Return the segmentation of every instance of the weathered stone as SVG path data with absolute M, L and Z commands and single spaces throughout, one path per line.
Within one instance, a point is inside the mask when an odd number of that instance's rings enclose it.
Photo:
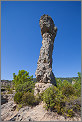
M 8 103 L 8 99 L 5 95 L 5 98 L 2 94 L 1 97 L 1 105 L 6 103 L 7 101 Z
M 52 54 L 53 50 L 54 40 L 55 37 L 57 32 L 57 28 L 55 26 L 53 21 L 51 17 L 47 15 L 43 15 L 40 19 L 40 22 L 39 22 L 41 30 L 42 38 L 43 38 L 42 42 L 42 46 L 40 50 L 40 54 L 37 64 L 37 69 L 35 73 L 37 81 L 40 83 L 50 83 L 54 85 L 56 85 L 56 82 L 55 77 L 52 71 Z M 42 89 L 39 89 L 36 85 L 35 87 L 36 93 Z M 46 87 L 46 84 L 45 85 Z
M 46 83 L 50 82 L 51 83 L 55 85 L 56 85 L 55 77 L 52 71 L 52 56 L 54 41 L 55 35 L 56 37 L 57 28 L 55 26 L 53 21 L 51 17 L 47 15 L 43 15 L 40 19 L 40 22 L 39 22 L 41 30 L 42 38 L 43 36 L 42 46 L 40 50 L 40 54 L 37 64 L 37 69 L 35 73 L 37 81 L 39 82 Z
M 81 114 L 80 116 L 77 112 L 73 118 L 68 118 L 70 117 L 64 118 L 63 116 L 59 115 L 55 112 L 53 112 L 45 110 L 45 108 L 43 107 L 45 104 L 46 103 L 42 102 L 38 105 L 34 107 L 30 108 L 32 107 L 25 106 L 18 111 L 17 110 L 13 111 L 11 111 L 11 105 L 12 107 L 14 103 L 15 105 L 14 101 L 11 101 L 5 104 L 1 105 L 1 120 L 4 121 L 62 121 L 60 120 L 65 121 L 81 121 Z M 43 88 L 45 85 L 45 83 L 37 83 L 38 86 Z M 77 99 L 75 102 L 75 104 L 81 105 L 81 101 L 79 104 Z
M 46 90 L 48 88 L 52 86 L 52 84 L 50 83 L 36 83 L 35 86 L 34 95 L 38 94 L 39 92 L 39 94 Z

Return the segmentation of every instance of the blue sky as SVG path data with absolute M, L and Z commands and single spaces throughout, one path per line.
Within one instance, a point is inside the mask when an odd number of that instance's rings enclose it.
M 29 1 L 10 1 L 12 2 L 5 1 L 1 2 L 1 79 L 5 79 L 12 80 L 13 78 L 13 73 L 14 73 L 18 74 L 18 71 L 23 69 L 29 72 L 29 75 L 33 75 L 34 78 L 35 76 L 35 72 L 37 68 L 37 62 L 39 57 L 40 51 L 40 49 L 42 45 L 42 38 L 40 29 L 39 22 L 40 17 L 44 14 L 47 14 L 52 17 L 53 20 L 58 29 L 57 35 L 55 39 L 54 44 L 53 57 L 52 55 L 53 61 L 52 70 L 55 76 L 58 77 L 75 77 L 77 76 L 77 72 L 81 72 L 81 2 L 79 1 L 60 1 L 48 1 L 35 1 L 37 2 Z

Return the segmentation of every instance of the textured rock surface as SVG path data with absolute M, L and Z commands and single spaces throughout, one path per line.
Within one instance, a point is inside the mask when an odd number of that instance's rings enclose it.
M 41 16 L 39 24 L 40 24 L 42 39 L 43 37 L 42 46 L 40 50 L 40 54 L 37 64 L 37 69 L 35 73 L 37 81 L 40 83 L 38 85 L 38 82 L 35 86 L 34 95 L 38 94 L 36 93 L 40 93 L 42 92 L 47 88 L 51 86 L 51 84 L 56 85 L 56 82 L 55 77 L 52 71 L 52 56 L 54 41 L 57 31 L 57 28 L 55 26 L 53 21 L 51 17 L 47 15 L 42 15 L 44 16 Z M 43 83 L 41 88 L 40 89 L 41 83 Z
M 2 95 L 1 96 L 1 105 L 6 103 L 7 101 L 8 103 L 8 98 L 6 94 L 5 97 Z
M 17 114 L 10 119 L 8 120 L 11 121 L 33 121 L 30 116 L 27 115 L 27 113 L 30 109 L 31 108 L 27 106 L 25 107 L 20 109 Z
M 55 77 L 52 71 L 52 56 L 54 41 L 55 35 L 56 37 L 57 28 L 55 26 L 53 21 L 51 17 L 47 15 L 43 15 L 40 20 L 39 25 L 40 23 L 41 32 L 43 40 L 42 42 L 42 46 L 40 50 L 40 54 L 37 64 L 37 69 L 35 73 L 37 81 L 41 83 L 51 83 L 55 85 L 56 85 Z
M 7 91 L 2 92 L 1 99 L 1 105 L 10 101 L 13 100 L 15 93 L 16 93 L 15 90 L 13 90 L 13 94 L 7 94 Z
M 77 115 L 75 117 L 71 118 L 64 118 L 63 116 L 59 115 L 55 112 L 51 112 L 44 109 L 46 108 L 42 107 L 45 105 L 43 102 L 36 106 L 32 108 L 31 108 L 27 106 L 22 108 L 18 111 L 16 109 L 16 104 L 12 101 L 9 102 L 5 104 L 1 105 L 1 120 L 4 121 L 36 121 L 34 122 L 39 121 L 81 121 L 81 116 Z
M 53 85 L 50 83 L 45 83 L 47 84 L 43 83 L 36 83 L 35 86 L 34 95 L 38 94 L 39 93 L 40 94 L 41 93 L 51 86 Z
M 18 111 L 16 109 L 17 105 L 13 102 L 15 101 L 9 101 L 8 103 L 1 105 L 1 120 L 4 121 L 31 121 L 32 120 L 30 116 L 26 115 L 29 110 L 30 110 L 30 107 L 27 106 L 22 108 Z
M 15 101 L 11 101 L 5 104 L 1 105 L 1 120 L 3 121 L 7 120 L 15 114 L 16 114 L 16 110 L 15 112 L 16 108 L 17 105 L 13 102 Z

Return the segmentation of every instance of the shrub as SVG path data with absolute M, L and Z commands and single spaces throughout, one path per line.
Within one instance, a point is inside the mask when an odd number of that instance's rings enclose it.
M 76 80 L 76 81 L 73 85 L 74 89 L 76 89 L 76 95 L 80 97 L 81 95 L 81 74 L 82 73 L 78 72 L 78 80 Z
M 74 92 L 75 90 L 71 84 L 65 85 L 68 83 L 64 83 L 62 84 L 62 88 L 60 91 L 58 88 L 54 86 L 51 87 L 46 90 L 43 95 L 43 100 L 46 104 L 45 106 L 47 110 L 50 109 L 51 111 L 55 111 L 59 114 L 62 114 L 66 116 L 70 117 L 74 116 L 75 112 L 80 113 L 81 111 L 81 102 L 80 97 L 78 100 L 78 96 L 75 96 Z M 67 87 L 64 87 L 65 86 Z M 72 90 L 74 91 L 71 91 Z
M 26 93 L 24 93 L 23 97 L 22 95 L 22 100 L 23 104 L 28 105 L 33 105 L 34 101 L 34 95 L 32 93 L 28 92 Z
M 71 97 L 66 99 L 66 104 L 65 108 L 67 111 L 64 111 L 68 113 L 68 109 L 69 110 L 72 109 L 73 109 L 73 112 L 78 112 L 76 113 L 82 114 L 80 113 L 81 111 L 81 98 L 79 96 L 79 98 L 76 96 L 71 96 Z
M 59 89 L 61 89 L 62 83 L 63 82 L 59 79 L 56 79 L 57 87 Z
M 34 97 L 34 93 L 33 95 L 35 83 L 31 80 L 33 80 L 33 76 L 29 76 L 29 72 L 25 71 L 26 70 L 22 70 L 20 71 L 19 69 L 18 75 L 15 75 L 15 73 L 13 73 L 13 78 L 14 78 L 13 82 L 15 87 L 15 89 L 17 93 L 15 95 L 14 99 L 16 102 L 16 103 L 20 104 L 18 103 L 22 103 L 24 105 L 28 105 L 33 106 L 34 104 L 38 104 L 39 103 L 39 99 Z
M 29 72 L 25 71 L 26 70 L 22 70 L 20 71 L 19 69 L 18 76 L 17 74 L 16 76 L 14 72 L 13 75 L 14 80 L 13 81 L 16 92 L 22 92 L 20 91 L 25 92 L 29 92 L 27 91 L 32 92 L 33 92 L 33 91 L 35 84 L 32 80 L 33 80 L 33 76 L 29 76 Z
M 34 94 L 30 92 L 26 92 L 26 94 L 25 92 L 22 98 L 22 103 L 25 105 L 33 106 L 39 104 L 40 101 L 39 100 L 37 97 L 34 97 Z
M 78 81 L 76 81 L 73 85 L 73 87 L 76 91 L 76 96 L 79 96 L 80 98 L 81 94 L 81 83 Z
M 22 102 L 22 98 L 23 94 L 22 92 L 17 92 L 14 97 L 14 100 L 17 104 Z
M 54 86 L 49 87 L 47 90 L 46 89 L 43 96 L 43 100 L 46 104 L 46 106 L 47 104 L 46 109 L 50 109 L 49 108 L 52 110 L 53 110 L 56 103 L 56 100 L 57 102 L 60 101 L 59 99 L 57 100 L 57 93 L 59 96 L 60 93 L 58 88 Z
M 63 95 L 67 96 L 75 94 L 75 92 L 76 92 L 71 83 L 66 83 L 68 82 L 64 83 L 63 82 L 62 91 Z
M 21 92 L 21 91 L 25 92 L 29 92 L 27 91 L 32 92 L 35 84 L 32 82 L 25 82 L 25 83 L 17 85 L 16 90 L 16 92 Z
M 29 76 L 29 72 L 25 71 L 26 70 L 22 70 L 20 71 L 19 69 L 18 75 L 15 75 L 15 73 L 13 73 L 13 80 L 14 78 L 13 82 L 16 89 L 18 86 L 18 85 L 23 84 L 26 82 L 31 83 L 32 83 L 33 77 L 34 76 Z
M 67 116 L 70 117 L 74 116 L 74 114 L 73 109 L 70 109 L 66 112 L 68 113 Z

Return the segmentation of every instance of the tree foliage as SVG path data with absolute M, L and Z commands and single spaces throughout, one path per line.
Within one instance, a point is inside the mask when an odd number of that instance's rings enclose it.
M 20 71 L 19 69 L 18 75 L 15 75 L 15 73 L 13 73 L 13 78 L 14 80 L 13 81 L 16 91 L 20 91 L 18 92 L 23 91 L 27 91 L 32 89 L 33 85 L 33 80 L 32 82 L 33 78 L 33 74 L 32 76 L 29 76 L 29 72 L 25 71 L 26 70 L 22 70 Z M 30 87 L 30 88 L 29 89 L 29 87 Z
M 22 70 L 20 71 L 19 69 L 18 75 L 15 75 L 15 73 L 13 73 L 13 80 L 14 78 L 13 82 L 15 87 L 16 93 L 14 97 L 14 101 L 18 104 L 28 105 L 32 106 L 38 104 L 39 103 L 39 99 L 34 96 L 34 89 L 35 83 L 33 81 L 33 75 L 31 76 L 29 76 L 29 72 L 25 71 L 26 70 Z

